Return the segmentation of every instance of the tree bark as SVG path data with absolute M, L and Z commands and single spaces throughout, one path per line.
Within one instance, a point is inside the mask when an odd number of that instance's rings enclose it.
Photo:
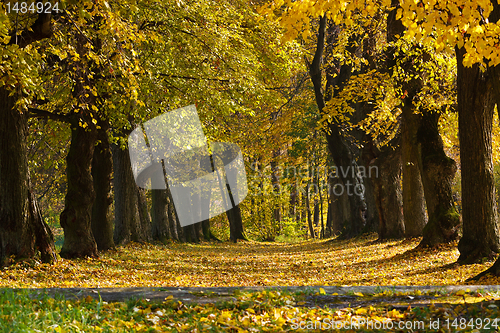
M 114 181 L 115 219 L 114 240 L 115 244 L 126 244 L 132 241 L 137 242 L 144 242 L 149 239 L 147 227 L 148 226 L 147 207 L 144 195 L 136 185 L 131 166 L 128 149 L 122 149 L 118 146 L 114 144 L 111 146 L 113 158 Z
M 459 236 L 459 230 L 461 225 L 460 216 L 454 204 L 452 193 L 452 184 L 457 168 L 455 161 L 447 156 L 444 151 L 443 144 L 438 127 L 439 113 L 426 110 L 422 112 L 420 128 L 418 132 L 419 150 L 420 159 L 419 166 L 421 172 L 423 181 L 429 219 L 428 223 L 423 230 L 423 238 L 419 246 L 432 246 L 457 240 Z
M 42 262 L 51 263 L 57 260 L 53 237 L 50 229 L 43 220 L 36 199 L 30 188 L 30 177 L 28 167 L 26 139 L 27 133 L 27 119 L 26 114 L 20 112 L 14 107 L 16 96 L 9 96 L 10 92 L 4 86 L 0 88 L 0 267 L 9 264 L 12 255 L 15 260 L 32 259 L 36 256 L 36 249 L 40 250 Z
M 93 234 L 99 251 L 105 251 L 115 247 L 113 237 L 113 223 L 111 207 L 113 200 L 111 186 L 111 182 L 113 169 L 111 151 L 107 131 L 109 128 L 109 122 L 100 120 L 98 123 L 101 128 L 97 132 L 98 143 L 94 150 L 92 165 L 92 171 L 93 185 L 96 196 L 93 204 L 92 211 L 91 225 Z
M 167 204 L 168 218 L 169 228 L 171 233 L 172 239 L 179 241 L 183 240 L 182 239 L 182 230 L 178 222 L 176 213 L 173 201 L 172 194 L 169 188 L 168 187 L 168 182 L 167 184 L 167 188 L 166 192 L 167 196 Z
M 491 68 L 483 72 L 478 64 L 464 68 L 463 61 L 465 50 L 456 48 L 457 64 L 458 108 L 462 190 L 462 203 L 463 235 L 458 246 L 460 253 L 459 262 L 474 262 L 484 257 L 492 257 L 500 251 L 499 236 L 499 229 L 497 215 L 492 157 L 492 125 L 495 102 L 492 87 L 492 81 L 499 78 L 492 77 Z
M 344 186 L 342 182 L 339 178 L 332 178 L 330 192 L 331 190 L 331 205 L 330 209 L 331 223 L 331 228 L 332 236 L 341 233 L 345 224 L 347 224 L 350 219 L 350 213 L 349 202 L 348 197 L 346 191 L 343 190 Z
M 135 231 L 137 234 L 136 238 L 143 242 L 149 242 L 152 240 L 151 233 L 151 217 L 149 212 L 147 200 L 146 195 L 147 190 L 137 187 L 138 205 L 140 224 L 139 228 Z
M 377 158 L 376 161 L 378 167 L 379 175 L 375 181 L 375 195 L 377 202 L 379 221 L 379 229 L 378 231 L 380 240 L 402 238 L 405 233 L 405 228 L 403 216 L 402 205 L 401 172 L 401 154 L 399 145 L 400 141 L 396 137 Z M 395 149 L 390 148 L 393 145 Z
M 152 207 L 151 211 L 152 223 L 152 236 L 154 240 L 157 240 L 163 243 L 166 243 L 168 239 L 172 238 L 169 225 L 168 208 L 168 196 L 166 190 L 152 190 Z
M 243 224 L 241 215 L 241 211 L 239 205 L 236 205 L 231 209 L 226 212 L 228 220 L 229 220 L 230 228 L 230 240 L 235 243 L 239 240 L 247 240 L 247 239 L 244 233 Z
M 419 166 L 419 158 L 417 132 L 419 129 L 419 116 L 413 113 L 414 109 L 412 101 L 410 98 L 402 108 L 401 134 L 402 138 L 402 156 L 403 184 L 402 195 L 405 232 L 405 237 L 411 238 L 421 236 L 426 222 L 426 218 L 424 194 L 424 190 L 421 178 Z

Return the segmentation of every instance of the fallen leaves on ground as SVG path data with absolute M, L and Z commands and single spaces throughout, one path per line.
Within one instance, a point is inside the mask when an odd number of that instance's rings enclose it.
M 310 294 L 273 290 L 250 292 L 234 291 L 234 301 L 203 304 L 185 304 L 180 301 L 169 298 L 160 303 L 151 303 L 146 300 L 108 303 L 88 296 L 79 300 L 68 300 L 59 297 L 55 299 L 46 297 L 30 299 L 26 291 L 16 291 L 9 289 L 0 292 L 0 327 L 7 331 L 102 332 L 261 332 L 305 331 L 310 332 L 343 330 L 348 332 L 399 331 L 454 331 L 469 332 L 492 331 L 500 327 L 500 312 L 496 302 L 500 300 L 499 295 L 491 296 L 489 303 L 468 303 L 464 300 L 469 296 L 469 292 L 458 295 L 436 295 L 449 302 L 446 304 L 432 304 L 426 307 L 398 309 L 390 306 L 386 307 L 379 305 L 338 309 L 300 306 L 301 300 L 312 296 Z
M 54 265 L 21 263 L 0 270 L 0 285 L 4 287 L 29 287 L 33 288 L 54 287 L 68 287 L 183 286 L 187 287 L 240 286 L 373 285 L 446 285 L 463 284 L 466 279 L 474 276 L 491 266 L 493 262 L 460 266 L 454 263 L 459 255 L 456 244 L 436 249 L 411 250 L 418 245 L 419 239 L 377 242 L 375 234 L 352 240 L 337 240 L 307 241 L 295 244 L 246 242 L 234 244 L 230 243 L 173 244 L 161 245 L 141 244 L 133 243 L 102 254 L 99 259 L 60 260 Z M 479 281 L 480 284 L 500 284 L 498 278 L 490 277 Z

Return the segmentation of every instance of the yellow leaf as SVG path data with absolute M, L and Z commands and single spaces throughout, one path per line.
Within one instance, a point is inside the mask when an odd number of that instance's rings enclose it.
M 359 315 L 362 315 L 367 314 L 367 310 L 364 308 L 361 308 L 357 309 L 355 313 Z

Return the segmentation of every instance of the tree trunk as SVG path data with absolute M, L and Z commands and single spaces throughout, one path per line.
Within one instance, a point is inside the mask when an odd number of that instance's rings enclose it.
M 271 168 L 272 172 L 271 176 L 271 180 L 274 194 L 279 199 L 281 191 L 280 185 L 280 181 L 278 173 L 278 166 L 277 159 L 281 154 L 281 150 L 280 149 L 273 151 L 273 159 L 271 162 Z M 274 202 L 275 207 L 273 210 L 273 217 L 274 233 L 278 235 L 281 231 L 282 227 L 281 208 L 281 204 Z
M 331 199 L 332 203 L 331 207 L 332 225 L 332 235 L 341 233 L 344 225 L 347 224 L 350 219 L 350 213 L 348 196 L 346 191 L 344 191 L 344 186 L 342 182 L 339 178 L 333 178 L 331 182 Z
M 327 238 L 331 237 L 334 235 L 333 228 L 333 197 L 331 194 L 331 190 L 330 186 L 331 182 L 329 177 L 328 179 L 328 187 L 327 204 L 328 202 L 327 210 L 327 214 L 325 234 L 324 237 Z
M 139 215 L 140 221 L 140 225 L 138 229 L 133 231 L 136 233 L 135 238 L 142 242 L 149 242 L 152 240 L 151 233 L 152 235 L 151 228 L 151 217 L 149 213 L 148 205 L 146 195 L 147 190 L 137 187 L 138 205 Z
M 166 243 L 168 239 L 172 238 L 170 231 L 169 225 L 168 208 L 168 196 L 166 190 L 152 190 L 152 207 L 151 211 L 152 223 L 152 238 L 161 242 Z
M 92 212 L 91 225 L 93 234 L 99 251 L 105 251 L 114 247 L 113 232 L 113 224 L 111 206 L 113 201 L 111 187 L 111 182 L 113 169 L 111 152 L 107 131 L 109 128 L 109 123 L 106 121 L 99 121 L 100 128 L 97 132 L 98 143 L 94 150 L 92 165 L 92 174 L 94 191 L 96 196 L 92 208 Z
M 114 144 L 111 146 L 113 158 L 114 181 L 115 219 L 114 240 L 115 244 L 126 244 L 131 241 L 138 242 L 142 242 L 147 241 L 147 230 L 142 229 L 147 226 L 147 209 L 144 196 L 136 185 L 131 166 L 128 149 L 122 149 L 118 146 Z
M 318 172 L 319 172 L 316 164 L 314 164 L 313 167 L 313 174 L 312 176 L 313 182 L 316 186 L 315 185 L 317 192 L 316 190 L 315 197 L 313 203 L 313 223 L 316 228 L 318 227 L 319 223 L 319 213 L 320 215 L 319 208 L 319 202 L 316 196 L 316 194 L 320 194 L 321 190 L 319 186 L 319 179 Z
M 366 232 L 378 232 L 379 222 L 378 210 L 377 205 L 377 201 L 375 195 L 375 184 L 376 180 L 372 177 L 364 177 L 365 198 L 367 209 L 365 213 L 366 224 L 364 230 Z M 370 164 L 366 163 L 365 166 L 369 171 Z M 361 153 L 365 154 L 366 152 Z M 365 150 L 365 148 L 362 149 Z
M 403 218 L 402 203 L 401 174 L 401 156 L 399 144 L 399 140 L 395 139 L 377 158 L 376 162 L 379 170 L 379 176 L 375 181 L 375 195 L 377 202 L 379 221 L 379 240 L 403 238 L 405 231 L 405 227 Z M 398 147 L 393 150 L 390 146 Z
M 64 230 L 64 242 L 60 253 L 61 257 L 66 258 L 99 257 L 96 242 L 93 235 L 91 226 L 92 208 L 95 198 L 91 169 L 94 151 L 97 135 L 97 131 L 93 123 L 82 111 L 79 115 L 83 118 L 86 118 L 87 128 L 80 126 L 76 120 L 80 118 L 74 117 L 71 126 L 71 142 L 66 160 L 67 162 L 67 193 L 65 199 L 65 207 L 60 216 L 60 222 L 61 226 Z
M 316 234 L 314 231 L 314 226 L 312 220 L 311 215 L 310 198 L 309 198 L 311 194 L 310 189 L 310 184 L 308 181 L 307 185 L 305 198 L 306 203 L 305 207 L 307 216 L 307 224 L 309 227 L 309 233 L 311 236 L 311 238 L 316 238 Z M 309 175 L 310 177 L 310 172 Z
M 468 67 L 464 67 L 462 62 L 466 50 L 456 48 L 457 61 L 458 111 L 461 168 L 462 202 L 463 234 L 458 246 L 460 253 L 459 262 L 474 262 L 484 257 L 492 257 L 499 252 L 499 230 L 497 216 L 492 158 L 492 125 L 495 102 L 492 89 L 492 81 L 499 78 L 491 77 L 491 70 L 482 71 L 478 64 Z
M 423 111 L 418 136 L 420 156 L 419 166 L 421 171 L 423 181 L 428 212 L 429 220 L 423 231 L 423 238 L 420 244 L 422 246 L 435 246 L 439 244 L 451 242 L 458 239 L 460 226 L 460 216 L 454 204 L 452 193 L 452 184 L 457 168 L 455 161 L 446 155 L 443 148 L 443 143 L 438 128 L 439 112 Z
M 294 186 L 290 194 L 290 200 L 289 213 L 288 213 L 290 218 L 296 219 L 297 209 L 297 190 Z
M 405 232 L 405 237 L 409 238 L 421 236 L 426 222 L 425 210 L 424 193 L 419 166 L 419 156 L 418 149 L 417 132 L 419 128 L 419 116 L 413 113 L 414 108 L 411 100 L 408 100 L 402 108 L 401 136 L 402 140 L 403 197 L 403 208 Z
M 167 199 L 168 221 L 172 239 L 179 241 L 183 240 L 182 239 L 182 230 L 178 222 L 172 196 L 170 189 L 168 187 L 168 183 L 166 183 L 167 185 L 167 191 L 166 189 Z
M 319 192 L 319 200 L 320 212 L 321 228 L 321 232 L 320 236 L 323 240 L 325 237 L 325 228 L 323 212 L 324 212 L 323 205 L 323 197 L 321 189 Z
M 220 241 L 219 239 L 214 236 L 210 229 L 210 221 L 211 220 L 207 219 L 200 222 L 201 226 L 205 240 L 211 240 Z M 207 192 L 209 193 L 203 193 L 202 195 L 205 199 L 203 202 L 208 206 L 204 207 L 199 207 L 204 211 L 209 211 L 210 201 L 210 191 Z
M 230 240 L 235 243 L 239 240 L 247 240 L 246 236 L 244 234 L 243 226 L 240 208 L 238 204 L 231 209 L 226 212 L 228 220 L 229 220 L 230 228 Z
M 14 106 L 16 99 L 15 95 L 9 96 L 10 92 L 4 87 L 0 87 L 0 267 L 9 263 L 11 256 L 17 259 L 31 259 L 35 257 L 37 247 L 40 251 L 42 261 L 48 263 L 56 261 L 56 254 L 53 237 L 50 228 L 46 225 L 41 216 L 36 199 L 30 188 L 30 179 L 28 167 L 26 139 L 27 123 L 26 115 L 19 112 Z

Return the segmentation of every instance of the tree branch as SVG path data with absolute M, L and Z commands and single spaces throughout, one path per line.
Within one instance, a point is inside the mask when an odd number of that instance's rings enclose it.
M 30 118 L 47 118 L 63 122 L 70 123 L 70 118 L 66 115 L 59 114 L 48 111 L 35 108 L 28 108 L 29 115 L 27 116 Z
M 187 76 L 173 75 L 169 74 L 160 73 L 157 75 L 161 76 L 173 78 L 179 78 L 189 80 L 204 80 L 213 81 L 224 82 L 228 82 L 231 80 L 227 79 L 211 78 L 194 77 L 190 76 Z
M 311 79 L 313 83 L 316 100 L 318 107 L 320 112 L 322 112 L 325 106 L 325 103 L 322 91 L 321 90 L 322 79 L 321 64 L 324 49 L 325 41 L 326 21 L 327 19 L 325 14 L 319 19 L 318 39 L 315 54 L 312 63 L 309 64 L 309 72 Z

